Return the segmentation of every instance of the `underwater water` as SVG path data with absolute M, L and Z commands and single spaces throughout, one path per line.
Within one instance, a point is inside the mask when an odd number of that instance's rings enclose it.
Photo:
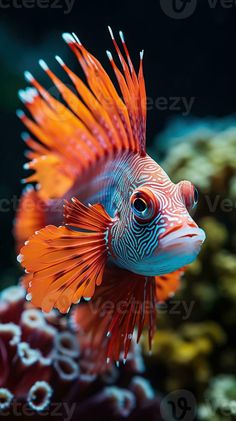
M 181 420 L 227 421 L 236 419 L 236 361 L 235 338 L 236 312 L 236 144 L 235 73 L 236 67 L 234 50 L 236 6 L 226 7 L 224 2 L 179 2 L 179 11 L 174 10 L 174 1 L 160 1 L 139 7 L 131 2 L 122 7 L 120 2 L 100 4 L 81 2 L 47 2 L 33 1 L 30 8 L 26 1 L 0 3 L 1 101 L 0 188 L 0 415 L 6 418 L 72 420 L 82 419 L 99 421 L 128 420 L 166 421 Z M 26 146 L 19 135 L 25 129 L 14 113 L 21 106 L 17 93 L 27 85 L 22 74 L 26 70 L 31 71 L 53 96 L 61 100 L 61 96 L 37 63 L 42 57 L 66 84 L 65 76 L 53 57 L 58 53 L 75 73 L 82 77 L 82 73 L 68 47 L 61 38 L 61 32 L 75 31 L 88 48 L 102 63 L 110 75 L 109 61 L 105 51 L 112 48 L 107 27 L 108 23 L 117 32 L 123 29 L 134 64 L 138 68 L 138 52 L 144 48 L 144 72 L 147 94 L 147 151 L 162 167 L 174 183 L 184 180 L 190 180 L 199 192 L 198 205 L 191 212 L 192 217 L 206 233 L 206 240 L 198 258 L 187 268 L 177 292 L 164 303 L 158 303 L 156 326 L 151 353 L 148 344 L 148 336 L 145 331 L 138 345 L 133 341 L 126 363 L 107 362 L 105 354 L 98 343 L 91 347 L 90 337 L 78 328 L 73 311 L 61 315 L 56 309 L 46 314 L 26 300 L 27 292 L 22 281 L 23 271 L 16 259 L 17 254 L 13 232 L 13 226 L 23 187 L 21 181 L 25 176 L 24 168 Z M 87 306 L 83 318 L 87 320 Z M 82 301 L 80 308 L 88 305 Z

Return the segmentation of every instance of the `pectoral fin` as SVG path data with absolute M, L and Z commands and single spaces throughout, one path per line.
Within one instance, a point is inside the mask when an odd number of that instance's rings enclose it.
M 89 298 L 93 296 L 96 286 L 101 284 L 104 270 L 109 253 L 107 241 L 107 236 L 112 220 L 101 205 L 87 206 L 83 205 L 79 200 L 73 198 L 71 203 L 66 202 L 65 209 L 65 219 L 68 225 L 59 227 L 50 225 L 37 232 L 33 235 L 22 249 L 18 259 L 29 273 L 33 275 L 28 288 L 28 292 L 32 298 L 32 303 L 36 306 L 47 312 L 54 307 L 63 313 L 67 312 L 72 304 L 78 302 L 82 297 Z M 84 231 L 75 231 L 74 226 L 78 229 Z

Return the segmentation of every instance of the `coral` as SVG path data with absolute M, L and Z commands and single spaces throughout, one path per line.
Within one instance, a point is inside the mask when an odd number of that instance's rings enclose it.
M 218 120 L 187 120 L 181 119 L 173 121 L 169 126 L 166 131 L 159 136 L 156 143 L 158 150 L 165 154 L 166 158 L 163 160 L 162 164 L 169 174 L 177 181 L 187 178 L 197 185 L 202 192 L 210 191 L 214 187 L 218 193 L 224 192 L 224 188 L 232 182 L 236 173 L 236 162 L 235 158 L 236 142 L 236 122 L 234 118 Z M 153 153 L 157 153 L 155 149 Z
M 79 380 L 79 367 L 78 363 L 79 351 L 79 345 L 69 328 L 66 320 L 58 317 L 53 313 L 46 315 L 29 305 L 25 300 L 25 289 L 20 286 L 13 286 L 6 289 L 2 292 L 0 302 L 0 335 L 1 369 L 0 381 L 1 393 L 2 398 L 0 404 L 0 409 L 9 409 L 14 400 L 26 402 L 35 412 L 39 412 L 49 407 L 53 395 L 58 400 L 61 396 L 61 390 L 65 396 L 72 384 Z
M 148 416 L 150 420 L 159 421 L 159 402 L 149 381 L 143 377 L 145 367 L 138 345 L 132 344 L 132 350 L 127 360 L 126 365 L 119 368 L 112 364 L 105 364 L 102 370 L 96 370 L 97 364 L 93 360 L 96 356 L 88 342 L 74 331 L 71 316 L 61 316 L 56 311 L 46 314 L 32 307 L 25 299 L 25 289 L 21 286 L 12 286 L 4 289 L 0 297 L 0 415 L 21 415 L 21 419 L 26 419 L 30 415 L 35 418 L 43 416 L 53 416 L 56 420 L 62 420 L 69 416 L 72 421 L 84 417 L 89 420 L 108 421 L 123 419 L 132 420 L 138 420 Z
M 152 357 L 151 358 L 153 364 L 156 364 L 157 371 L 165 370 L 164 387 L 166 391 L 188 387 L 191 388 L 192 383 L 203 385 L 207 383 L 210 374 L 210 369 L 208 363 L 208 358 L 213 352 L 215 346 L 222 345 L 226 340 L 224 332 L 217 324 L 211 321 L 202 323 L 192 323 L 188 322 L 178 326 L 178 331 L 168 328 L 158 330 L 154 337 Z M 148 350 L 144 348 L 145 351 L 148 355 Z
M 236 420 L 236 377 L 227 375 L 219 375 L 212 379 L 205 393 L 205 402 L 200 405 L 198 412 L 199 419 L 203 421 L 217 421 Z

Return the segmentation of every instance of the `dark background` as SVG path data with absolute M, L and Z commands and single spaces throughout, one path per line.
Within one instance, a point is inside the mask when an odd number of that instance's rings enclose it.
M 28 69 L 50 88 L 48 81 L 36 62 L 42 57 L 61 77 L 61 72 L 53 56 L 58 53 L 77 72 L 76 60 L 61 38 L 61 32 L 76 32 L 88 49 L 100 59 L 108 70 L 109 64 L 104 50 L 113 48 L 106 26 L 111 25 L 114 31 L 123 30 L 132 56 L 138 58 L 139 51 L 144 47 L 145 53 L 144 66 L 148 97 L 154 100 L 159 97 L 165 97 L 170 102 L 172 97 L 194 97 L 194 104 L 190 115 L 200 117 L 229 115 L 235 112 L 235 77 L 236 73 L 235 52 L 236 27 L 235 23 L 236 5 L 230 8 L 225 8 L 218 2 L 216 8 L 211 8 L 206 0 L 198 1 L 195 12 L 189 17 L 184 19 L 174 19 L 163 12 L 159 0 L 142 2 L 127 1 L 124 5 L 119 1 L 106 3 L 76 0 L 71 13 L 65 14 L 63 8 L 40 8 L 35 1 L 35 7 L 29 9 L 25 7 L 19 8 L 14 5 L 14 0 L 8 2 L 10 7 L 3 8 L 7 1 L 1 3 L 0 11 L 1 15 L 0 23 L 1 99 L 0 103 L 1 135 L 0 150 L 1 162 L 0 193 L 1 199 L 15 200 L 20 194 L 22 187 L 20 180 L 24 175 L 22 168 L 24 161 L 24 145 L 19 136 L 23 128 L 15 115 L 16 108 L 21 107 L 17 94 L 18 89 L 26 86 L 23 76 L 23 71 Z M 5 277 L 10 275 L 15 262 L 13 239 L 11 234 L 12 220 L 14 216 L 14 205 L 8 210 L 0 209 L 0 267 Z M 166 125 L 171 117 L 177 116 L 184 110 L 174 111 L 168 105 L 164 111 L 152 106 L 148 113 L 148 144 L 151 145 L 154 138 Z M 57 4 L 61 7 L 65 3 L 61 1 Z

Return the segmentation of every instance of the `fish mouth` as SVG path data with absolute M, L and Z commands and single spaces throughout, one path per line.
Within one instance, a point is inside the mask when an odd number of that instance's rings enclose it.
M 167 246 L 173 244 L 177 244 L 184 240 L 188 241 L 188 240 L 193 242 L 194 243 L 198 243 L 202 244 L 205 240 L 206 236 L 203 230 L 197 227 L 187 226 L 186 226 L 176 229 L 176 228 L 171 231 L 164 233 L 164 235 L 160 238 L 160 242 L 163 246 Z
M 205 235 L 204 231 L 196 226 L 195 227 L 189 226 L 185 226 L 168 233 L 161 238 L 158 246 L 153 260 L 150 264 L 151 268 L 151 272 L 158 272 L 155 274 L 161 275 L 173 272 L 191 263 L 195 260 L 201 249 L 203 243 L 205 239 Z
M 205 232 L 196 225 L 187 225 L 174 227 L 160 235 L 158 244 L 152 256 L 150 256 L 145 259 L 140 260 L 132 270 L 135 273 L 146 276 L 160 276 L 171 273 L 182 268 L 191 263 L 195 260 L 200 251 L 205 238 Z

